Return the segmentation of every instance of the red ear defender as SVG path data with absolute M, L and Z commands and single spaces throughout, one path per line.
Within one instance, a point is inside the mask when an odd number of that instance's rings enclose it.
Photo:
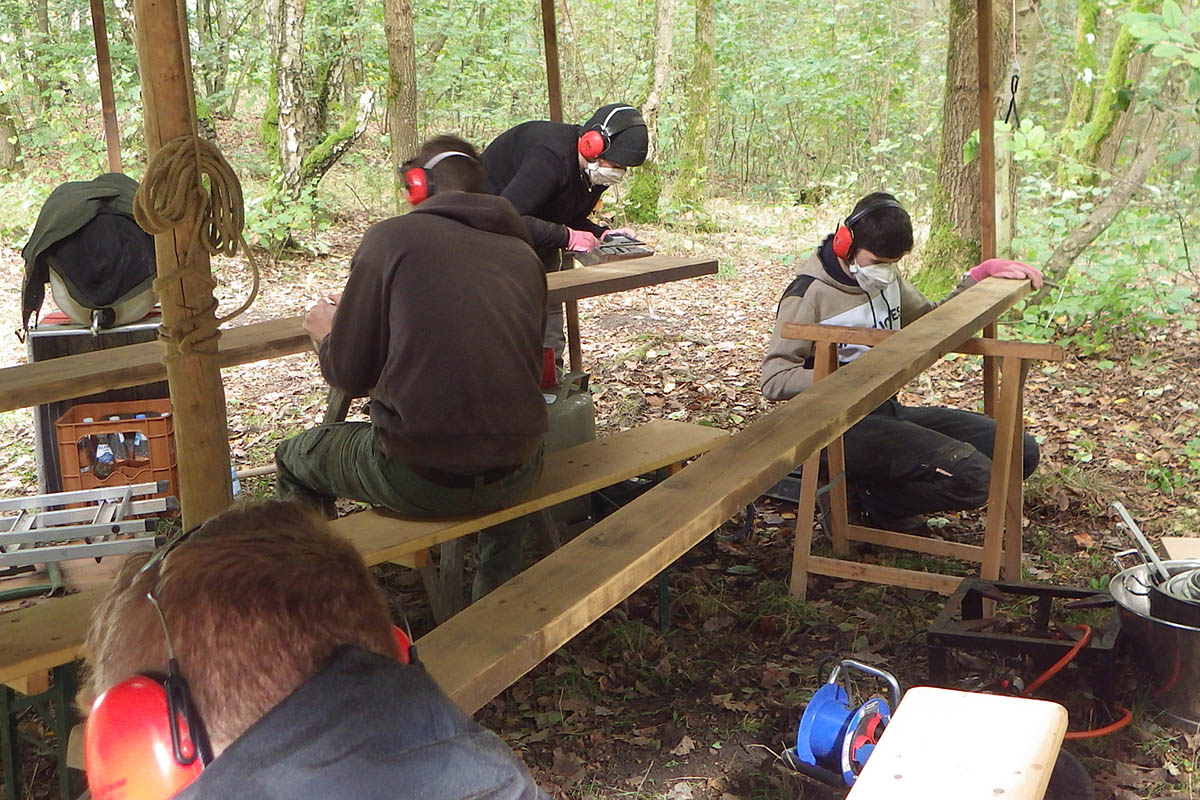
M 200 775 L 204 766 L 183 715 L 177 717 L 180 754 L 184 763 L 175 755 L 166 690 L 160 682 L 145 676 L 136 676 L 114 686 L 97 698 L 85 725 L 84 744 L 85 767 L 91 796 L 97 800 L 167 800 Z
M 854 212 L 841 223 L 835 231 L 832 241 L 832 250 L 835 256 L 841 259 L 847 258 L 854 241 L 852 226 L 877 210 L 888 208 L 903 209 L 898 201 L 886 197 L 877 199 L 858 211 Z
M 846 259 L 853 243 L 853 233 L 849 227 L 844 224 L 840 224 L 834 234 L 832 242 L 832 249 L 835 256 L 841 259 Z
M 410 664 L 412 660 L 412 648 L 411 641 L 406 633 L 399 626 L 393 626 L 393 635 L 395 639 L 397 647 L 397 656 L 400 663 L 405 664 Z
M 608 141 L 604 134 L 599 130 L 590 130 L 581 135 L 578 141 L 578 151 L 587 161 L 593 161 L 600 157 L 609 145 Z
M 406 200 L 414 207 L 430 197 L 430 182 L 428 174 L 425 169 L 418 167 L 413 167 L 405 170 L 403 174 Z

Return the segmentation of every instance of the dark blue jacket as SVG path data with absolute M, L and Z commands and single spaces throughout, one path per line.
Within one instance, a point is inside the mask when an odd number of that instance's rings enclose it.
M 421 798 L 425 800 L 546 800 L 527 769 L 499 737 L 475 723 L 450 700 L 418 662 L 407 665 L 348 646 L 336 652 L 328 665 L 252 726 L 205 769 L 196 780 L 175 796 L 175 800 L 296 800 L 372 800 L 384 798 Z

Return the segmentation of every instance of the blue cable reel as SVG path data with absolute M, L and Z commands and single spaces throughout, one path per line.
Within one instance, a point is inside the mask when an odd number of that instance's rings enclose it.
M 889 672 L 849 659 L 844 659 L 834 667 L 827 682 L 811 698 L 799 722 L 794 755 L 800 771 L 831 783 L 830 779 L 839 775 L 846 786 L 852 786 L 890 719 L 892 711 L 899 703 L 901 693 L 897 679 Z M 852 705 L 850 688 L 845 676 L 851 669 L 885 682 L 890 689 L 891 706 L 883 697 L 873 697 L 856 708 Z

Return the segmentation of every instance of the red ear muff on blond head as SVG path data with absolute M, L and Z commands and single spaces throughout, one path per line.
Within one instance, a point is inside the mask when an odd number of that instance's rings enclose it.
M 854 235 L 851 227 L 875 211 L 885 208 L 893 208 L 902 209 L 900 203 L 891 199 L 880 199 L 853 213 L 840 224 L 833 235 L 832 248 L 834 255 L 843 260 L 848 257 L 854 240 Z
M 167 800 L 196 778 L 205 768 L 187 722 L 182 715 L 177 715 L 178 751 L 183 759 L 177 757 L 172 734 L 166 689 L 161 682 L 146 676 L 136 676 L 113 686 L 96 699 L 85 726 L 84 745 L 85 768 L 91 796 L 97 800 Z
M 426 162 L 423 167 L 412 166 L 404 169 L 402 176 L 404 182 L 406 199 L 413 206 L 419 205 L 435 193 L 436 188 L 430 171 L 439 163 L 449 157 L 456 156 L 472 158 L 469 154 L 458 151 L 445 151 L 435 155 Z

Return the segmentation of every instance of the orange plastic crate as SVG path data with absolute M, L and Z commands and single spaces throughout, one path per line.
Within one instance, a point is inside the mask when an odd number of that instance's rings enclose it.
M 166 480 L 170 482 L 169 490 L 163 494 L 178 497 L 178 475 L 170 399 L 166 398 L 81 404 L 68 409 L 55 423 L 63 490 L 68 491 L 118 485 L 127 485 Z M 110 474 L 104 478 L 97 477 L 90 466 L 80 461 L 79 443 L 88 436 L 106 437 L 114 433 L 121 434 L 140 433 L 148 440 L 148 458 L 118 460 Z M 145 419 L 136 419 L 135 414 L 148 414 Z M 110 421 L 111 416 L 127 417 Z

